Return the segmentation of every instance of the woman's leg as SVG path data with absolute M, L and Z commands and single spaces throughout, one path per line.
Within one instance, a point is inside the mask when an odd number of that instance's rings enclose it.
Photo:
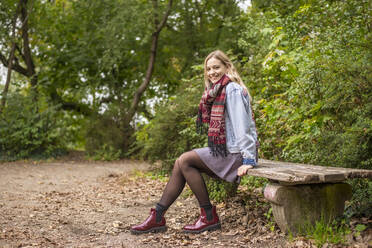
M 212 206 L 210 202 L 208 191 L 201 173 L 205 173 L 213 177 L 217 176 L 208 168 L 195 151 L 190 151 L 181 155 L 176 161 L 170 179 L 165 188 L 162 195 L 161 200 L 157 203 L 156 207 L 156 211 L 157 221 L 160 221 L 162 217 L 165 212 L 169 207 L 178 197 L 181 193 L 184 187 L 186 182 L 187 182 L 197 199 L 201 208 L 205 210 L 208 220 L 211 220 L 213 217 L 212 210 Z
M 184 187 L 186 182 L 187 182 L 198 200 L 201 207 L 205 210 L 208 221 L 209 220 L 213 219 L 212 209 L 212 205 L 210 204 L 209 197 L 205 183 L 201 173 L 203 172 L 212 176 L 216 176 L 202 161 L 195 151 L 191 151 L 183 154 L 177 159 L 173 168 L 171 176 L 163 192 L 160 202 L 156 205 L 156 209 L 151 209 L 150 216 L 141 224 L 132 227 L 131 232 L 135 234 L 146 233 L 152 231 L 166 231 L 165 220 L 163 216 L 165 212 L 174 201 L 178 198 Z
M 173 168 L 172 173 L 170 179 L 165 188 L 159 204 L 167 208 L 175 201 L 182 191 L 185 185 L 186 181 L 195 195 L 200 205 L 201 206 L 210 204 L 209 196 L 207 190 L 204 180 L 201 174 L 203 172 L 211 176 L 216 176 L 203 162 L 195 151 L 190 151 L 183 154 L 177 159 Z

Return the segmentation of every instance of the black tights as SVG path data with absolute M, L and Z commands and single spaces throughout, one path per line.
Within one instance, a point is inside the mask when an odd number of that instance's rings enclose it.
M 213 177 L 217 177 L 205 164 L 199 157 L 195 151 L 190 151 L 181 155 L 176 161 L 173 168 L 171 176 L 164 190 L 159 204 L 167 208 L 174 202 L 181 193 L 184 187 L 186 182 L 190 187 L 192 191 L 195 195 L 198 201 L 200 206 L 206 205 L 210 205 L 209 195 L 203 178 L 201 174 L 203 172 Z

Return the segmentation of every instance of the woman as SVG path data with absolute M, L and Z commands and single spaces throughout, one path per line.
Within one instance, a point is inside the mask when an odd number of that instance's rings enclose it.
M 130 231 L 134 234 L 162 231 L 167 229 L 164 215 L 166 211 L 181 193 L 187 182 L 197 199 L 201 209 L 201 214 L 199 218 L 194 224 L 184 226 L 183 231 L 191 233 L 200 233 L 207 230 L 214 230 L 222 228 L 216 211 L 216 207 L 211 205 L 207 189 L 201 173 L 205 173 L 213 177 L 218 177 L 229 182 L 239 182 L 241 176 L 245 175 L 248 170 L 257 165 L 257 148 L 258 144 L 255 124 L 252 113 L 249 94 L 240 77 L 229 58 L 222 51 L 216 50 L 207 56 L 204 63 L 205 90 L 200 102 L 197 123 L 198 131 L 208 131 L 208 147 L 192 150 L 181 155 L 175 162 L 171 176 L 155 209 L 151 209 L 149 217 L 141 224 L 132 227 Z

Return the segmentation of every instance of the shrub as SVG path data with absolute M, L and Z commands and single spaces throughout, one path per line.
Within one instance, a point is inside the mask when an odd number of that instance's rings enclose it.
M 64 136 L 65 132 L 65 128 L 55 107 L 46 106 L 41 108 L 30 96 L 25 96 L 17 92 L 8 94 L 7 105 L 0 116 L 0 160 L 5 161 L 11 161 L 26 158 L 35 158 L 37 159 L 60 155 L 65 152 L 65 141 Z
M 252 92 L 254 106 L 260 143 L 260 156 L 268 159 L 281 160 L 332 166 L 367 169 L 371 169 L 372 139 L 372 80 L 371 73 L 372 43 L 368 10 L 369 2 L 365 0 L 335 1 L 317 0 L 315 1 L 300 1 L 295 5 L 281 1 L 270 1 L 270 7 L 254 8 L 247 14 L 245 27 L 241 31 L 239 41 L 242 75 Z M 363 183 L 352 183 L 353 191 L 357 193 L 351 202 L 355 206 L 349 206 L 353 213 L 370 212 L 367 207 L 370 202 L 367 197 L 372 187 Z M 284 4 L 291 8 L 280 8 Z
M 114 114 L 105 112 L 104 114 L 100 115 L 95 115 L 91 116 L 86 128 L 85 139 L 85 148 L 88 156 L 96 160 L 105 160 L 109 161 L 118 159 L 124 156 L 124 152 L 129 145 L 133 140 L 132 136 L 133 130 L 131 127 L 127 128 L 124 132 L 118 123 L 118 120 L 115 120 Z

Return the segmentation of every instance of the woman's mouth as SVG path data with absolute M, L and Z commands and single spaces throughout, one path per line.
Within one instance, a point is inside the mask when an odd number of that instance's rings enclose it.
M 219 80 L 219 76 L 212 76 L 209 78 L 213 81 L 217 80 L 218 78 Z

